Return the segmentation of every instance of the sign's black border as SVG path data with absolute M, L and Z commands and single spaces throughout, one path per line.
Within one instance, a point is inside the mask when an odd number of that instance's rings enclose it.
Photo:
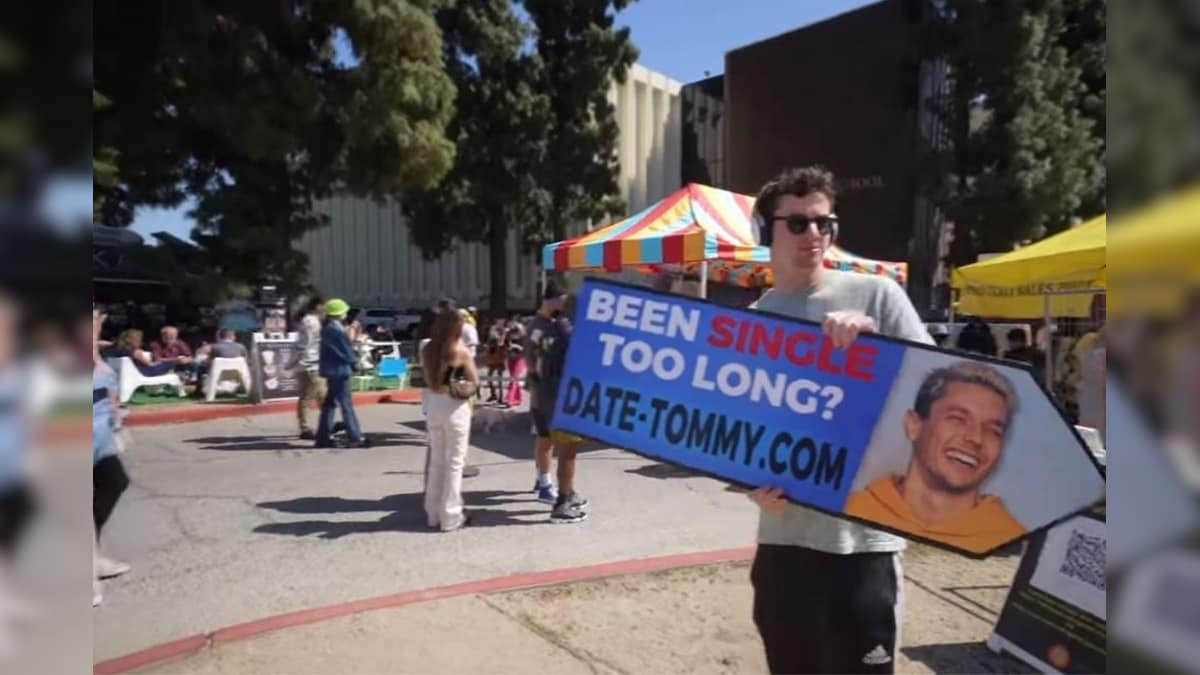
M 862 340 L 887 342 L 937 353 L 959 355 L 969 359 L 993 363 L 1022 371 L 1031 379 L 1077 441 L 1079 450 L 1086 455 L 1101 480 L 1106 483 L 1105 471 L 1084 440 L 1028 364 L 975 353 L 949 349 L 942 349 L 932 345 L 902 339 L 876 333 L 862 335 L 857 339 Z M 972 552 L 860 518 L 798 502 L 789 498 L 789 502 L 806 508 L 882 531 L 974 559 L 984 559 L 1003 549 L 1024 541 L 1078 515 L 1084 514 L 1104 502 L 1104 497 L 1025 534 L 981 553 Z M 730 310 L 745 311 L 799 324 L 823 328 L 821 323 L 768 311 L 747 308 L 727 307 L 706 299 L 665 292 L 625 282 L 616 281 L 588 275 L 582 284 L 598 284 L 633 290 L 642 293 L 673 299 L 684 299 Z M 559 429 L 603 445 L 623 450 L 748 490 L 760 487 L 722 477 L 713 473 L 676 463 L 652 453 L 616 446 L 613 441 L 583 436 L 573 431 Z M 578 343 L 572 339 L 568 346 L 566 360 Z M 581 311 L 577 301 L 574 312 Z

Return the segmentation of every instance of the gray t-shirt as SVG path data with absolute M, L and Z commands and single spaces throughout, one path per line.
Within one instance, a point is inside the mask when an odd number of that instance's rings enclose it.
M 823 321 L 828 313 L 838 311 L 859 311 L 874 319 L 880 334 L 903 339 L 933 344 L 932 338 L 903 289 L 892 280 L 884 277 L 824 269 L 816 286 L 799 293 L 786 293 L 770 289 L 751 308 L 818 322 Z M 761 512 L 758 533 L 758 543 L 797 546 L 838 554 L 901 551 L 905 546 L 905 539 L 803 507 L 789 504 L 786 511 L 779 515 Z
M 247 358 L 247 351 L 244 345 L 231 341 L 219 341 L 211 346 L 211 354 L 212 358 Z

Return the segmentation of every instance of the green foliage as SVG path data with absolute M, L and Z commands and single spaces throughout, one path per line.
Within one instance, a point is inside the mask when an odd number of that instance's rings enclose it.
M 436 15 L 445 37 L 444 65 L 458 88 L 457 110 L 449 132 L 461 150 L 448 177 L 438 188 L 405 197 L 405 208 L 412 225 L 412 236 L 427 258 L 435 258 L 459 241 L 486 241 L 491 255 L 491 309 L 505 310 L 507 270 L 506 242 L 512 233 L 529 249 L 564 235 L 566 224 L 621 211 L 616 150 L 618 128 L 609 95 L 613 81 L 621 81 L 636 55 L 625 30 L 614 31 L 611 11 L 625 7 L 626 0 L 567 0 L 559 2 L 522 1 L 532 23 L 522 20 L 512 0 L 461 0 Z
M 546 158 L 537 177 L 549 196 L 549 221 L 526 233 L 534 244 L 565 238 L 568 224 L 601 219 L 626 209 L 619 195 L 617 146 L 619 127 L 609 93 L 612 82 L 623 83 L 627 72 L 639 55 L 626 28 L 614 29 L 614 14 L 628 5 L 628 0 L 522 0 L 536 28 L 536 50 L 546 66 L 538 90 L 550 99 L 551 113 Z
M 439 11 L 436 18 L 445 36 L 444 64 L 459 92 L 449 133 L 461 149 L 447 178 L 435 189 L 409 195 L 403 202 L 412 226 L 410 232 L 426 258 L 437 258 L 457 241 L 487 241 L 490 257 L 491 305 L 494 310 L 505 308 L 507 269 L 507 239 L 510 233 L 536 221 L 543 210 L 540 187 L 533 181 L 534 170 L 545 158 L 548 99 L 534 90 L 543 69 L 539 57 L 522 49 L 530 30 L 514 12 L 510 0 L 459 0 L 453 7 Z
M 941 3 L 925 37 L 926 57 L 945 59 L 951 71 L 950 92 L 933 110 L 952 132 L 949 145 L 925 156 L 921 176 L 923 187 L 956 226 L 950 258 L 953 264 L 971 263 L 979 252 L 1008 250 L 1015 244 L 1066 229 L 1074 219 L 1092 216 L 1103 203 L 1105 184 L 1103 132 L 1103 85 L 1096 80 L 1096 68 L 1103 63 L 1103 2 L 1026 0 L 951 0 Z
M 1200 54 L 1200 15 L 1191 3 L 1167 0 L 1121 1 L 1113 3 L 1116 18 L 1109 42 L 1111 57 L 1108 72 L 1115 94 L 1109 102 L 1108 113 L 1112 118 L 1108 156 L 1111 177 L 1109 197 L 1113 211 L 1119 213 L 1195 180 L 1200 174 L 1200 78 L 1196 68 Z
M 454 86 L 441 67 L 442 41 L 432 13 L 443 4 L 432 0 L 287 0 L 279 3 L 128 0 L 108 3 L 96 15 L 95 100 L 111 104 L 95 106 L 95 211 L 109 225 L 128 225 L 138 205 L 176 206 L 188 196 L 197 198 L 195 240 L 209 250 L 227 279 L 274 283 L 290 293 L 299 289 L 307 278 L 305 257 L 293 250 L 293 240 L 324 221 L 313 212 L 314 203 L 338 190 L 379 198 L 437 184 L 451 167 L 455 148 L 444 132 L 453 112 Z M 352 60 L 337 58 L 338 41 L 353 49 Z

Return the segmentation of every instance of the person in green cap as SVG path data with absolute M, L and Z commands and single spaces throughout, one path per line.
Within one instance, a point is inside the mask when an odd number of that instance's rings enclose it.
M 344 300 L 336 298 L 328 301 L 325 306 L 327 320 L 322 330 L 319 354 L 318 372 L 327 382 L 326 394 L 322 404 L 315 441 L 315 448 L 326 448 L 334 446 L 330 436 L 333 425 L 335 408 L 340 408 L 351 447 L 368 447 L 368 442 L 362 431 L 354 409 L 349 382 L 357 361 L 356 353 L 347 334 L 344 322 L 351 307 Z

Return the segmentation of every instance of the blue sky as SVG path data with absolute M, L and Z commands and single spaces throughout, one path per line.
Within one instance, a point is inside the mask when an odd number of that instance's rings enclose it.
M 631 38 L 640 50 L 639 64 L 683 83 L 704 79 L 706 70 L 714 76 L 723 72 L 725 52 L 870 4 L 875 0 L 637 0 L 617 17 L 618 25 L 631 27 Z M 185 214 L 192 206 L 187 204 L 177 209 L 140 209 L 133 225 L 134 230 L 148 237 L 151 233 L 163 230 L 184 238 L 189 238 L 191 223 Z

